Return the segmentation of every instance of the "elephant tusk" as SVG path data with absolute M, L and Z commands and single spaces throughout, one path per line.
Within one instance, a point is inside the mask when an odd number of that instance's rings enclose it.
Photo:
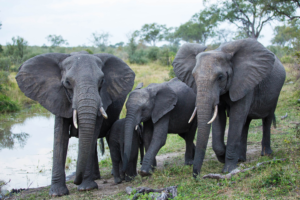
M 215 119 L 217 117 L 218 109 L 218 105 L 216 105 L 214 111 L 214 113 L 212 119 L 206 124 L 211 124 Z
M 135 128 L 136 131 L 138 129 L 138 125 L 136 125 Z
M 197 107 L 195 107 L 195 108 L 190 119 L 189 119 L 188 123 L 192 123 L 191 122 L 194 118 L 196 114 L 197 110 Z
M 77 118 L 77 112 L 75 108 L 73 111 L 73 123 L 75 128 L 78 129 Z
M 103 107 L 101 107 L 100 110 L 101 113 L 104 118 L 107 119 L 108 117 Z

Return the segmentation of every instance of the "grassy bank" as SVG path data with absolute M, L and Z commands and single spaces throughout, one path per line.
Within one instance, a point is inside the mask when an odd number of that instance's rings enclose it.
M 78 192 L 75 185 L 70 181 L 67 185 L 70 191 L 70 195 L 61 197 L 59 199 L 131 199 L 134 195 L 126 195 L 125 190 L 126 186 L 137 187 L 146 186 L 154 189 L 177 185 L 178 187 L 178 197 L 175 199 L 296 199 L 300 197 L 300 116 L 299 111 L 300 103 L 298 103 L 299 95 L 299 79 L 297 82 L 295 70 L 287 65 L 287 79 L 281 93 L 276 111 L 277 121 L 277 128 L 271 127 L 271 146 L 274 153 L 270 156 L 260 157 L 262 133 L 262 125 L 261 120 L 253 120 L 251 123 L 248 138 L 247 162 L 243 163 L 243 168 L 253 167 L 260 162 L 272 160 L 274 158 L 286 158 L 285 162 L 273 162 L 262 167 L 235 175 L 231 179 L 225 180 L 203 179 L 202 177 L 209 173 L 220 173 L 224 165 L 216 160 L 214 153 L 211 146 L 211 137 L 210 139 L 206 153 L 205 161 L 202 167 L 200 176 L 196 180 L 192 178 L 192 166 L 184 166 L 184 159 L 185 143 L 178 135 L 168 135 L 167 143 L 159 152 L 157 157 L 158 163 L 158 168 L 151 177 L 142 178 L 138 175 L 134 181 L 117 185 L 112 185 L 111 166 L 110 158 L 104 160 L 99 163 L 102 179 L 98 181 L 99 189 L 86 192 Z M 136 74 L 135 86 L 140 82 L 144 82 L 144 87 L 153 82 L 164 82 L 168 77 L 168 68 L 152 64 L 143 66 L 131 65 Z M 29 192 L 24 192 L 15 196 L 16 199 L 49 199 L 48 192 L 50 187 L 45 187 L 38 189 L 34 189 Z M 144 195 L 138 199 L 149 199 L 149 195 Z M 280 116 L 284 116 L 287 112 L 288 117 L 282 120 Z M 125 116 L 126 111 L 123 109 L 121 116 Z M 104 180 L 109 181 L 106 184 Z

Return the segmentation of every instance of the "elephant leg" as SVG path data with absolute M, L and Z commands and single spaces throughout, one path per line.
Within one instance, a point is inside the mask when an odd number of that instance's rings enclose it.
M 88 160 L 85 171 L 82 183 L 79 185 L 77 189 L 80 191 L 86 191 L 94 189 L 98 189 L 98 185 L 97 184 L 94 180 L 95 159 L 96 153 L 95 149 L 96 149 L 97 140 L 100 130 L 102 122 L 102 120 L 101 118 L 97 118 L 96 121 L 96 125 L 94 134 L 93 138 L 93 142 L 91 144 L 90 154 L 89 155 Z
M 111 156 L 113 168 L 113 172 L 114 180 L 115 184 L 117 184 L 121 183 L 124 178 L 123 179 L 124 175 L 122 178 L 122 173 L 121 171 L 122 167 L 122 163 L 121 158 L 120 151 L 116 149 L 111 149 Z
M 189 131 L 178 135 L 180 136 L 185 140 L 186 144 L 185 161 L 185 165 L 192 165 L 193 163 L 195 152 L 195 146 L 193 142 L 195 135 L 196 129 L 197 127 L 195 122 L 197 121 L 195 119 L 194 121 L 195 125 L 193 124 Z
M 139 172 L 141 176 L 147 176 L 151 175 L 150 171 L 151 167 L 151 164 L 154 163 L 155 157 L 160 149 L 166 142 L 168 130 L 169 118 L 169 114 L 167 114 L 164 116 L 157 122 L 156 123 L 154 127 L 153 136 L 149 147 L 146 153 L 142 164 L 141 171 Z
M 100 171 L 99 166 L 97 151 L 97 142 L 96 145 L 95 151 L 94 162 L 94 180 L 101 179 Z
M 226 125 L 226 121 L 227 119 L 225 111 L 225 106 L 219 105 L 218 108 L 218 114 L 215 120 L 212 125 L 212 146 L 217 158 L 221 163 L 225 163 L 226 147 L 226 146 L 224 142 L 224 137 Z
M 150 145 L 153 135 L 153 128 L 154 130 L 153 124 L 151 120 L 147 120 L 149 121 L 144 122 L 144 128 L 143 139 L 143 143 L 145 147 L 145 153 L 146 153 Z M 156 159 L 154 159 L 154 161 L 152 165 L 154 167 L 156 167 Z
M 266 118 L 262 119 L 263 123 L 263 138 L 261 143 L 262 147 L 261 156 L 273 154 L 271 153 L 273 152 L 270 145 L 271 142 L 270 139 L 270 130 L 272 122 L 274 115 L 274 114 L 267 116 Z
M 251 121 L 252 120 L 248 118 L 246 121 L 246 122 L 243 128 L 240 142 L 239 151 L 240 149 L 239 157 L 239 161 L 244 162 L 246 161 L 247 144 L 247 140 L 249 127 Z
M 68 119 L 56 116 L 55 119 L 54 141 L 53 150 L 53 163 L 52 172 L 51 189 L 50 187 L 49 195 L 53 197 L 65 195 L 69 194 L 68 188 L 66 186 L 65 179 L 66 181 L 65 168 L 65 164 L 68 146 L 69 138 L 69 129 L 70 123 L 72 123 L 70 119 Z
M 225 165 L 222 171 L 224 173 L 230 172 L 236 168 L 237 168 L 237 166 L 239 155 L 239 146 L 241 138 L 242 131 L 245 123 L 247 119 L 247 117 L 250 107 L 252 98 L 249 98 L 253 96 L 250 94 L 249 96 L 247 95 L 242 99 L 236 102 L 235 103 L 235 104 L 231 106 L 230 111 L 229 130 L 226 149 L 225 164 Z

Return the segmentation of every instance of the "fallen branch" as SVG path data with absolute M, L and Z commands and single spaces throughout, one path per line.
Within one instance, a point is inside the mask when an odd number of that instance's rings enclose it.
M 208 174 L 202 177 L 205 179 L 207 178 L 218 179 L 216 180 L 223 179 L 229 179 L 233 176 L 238 173 L 242 173 L 247 171 L 252 170 L 266 164 L 268 164 L 275 161 L 284 161 L 287 159 L 285 158 L 281 159 L 274 159 L 272 160 L 259 163 L 255 164 L 257 165 L 249 168 L 243 169 L 237 168 L 231 172 L 225 175 L 217 174 Z
M 284 116 L 281 116 L 281 120 L 282 120 L 288 117 L 288 116 L 287 112 Z
M 177 186 L 171 186 L 169 187 L 168 187 L 160 189 L 154 189 L 146 187 L 141 187 L 135 188 L 136 191 L 135 196 L 134 194 L 133 200 L 137 199 L 138 195 L 142 193 L 143 194 L 152 192 L 153 193 L 158 193 L 152 195 L 153 200 L 154 198 L 157 200 L 166 200 L 172 197 L 176 197 L 177 195 Z M 130 187 L 126 187 L 126 193 L 130 195 L 134 189 L 134 188 Z

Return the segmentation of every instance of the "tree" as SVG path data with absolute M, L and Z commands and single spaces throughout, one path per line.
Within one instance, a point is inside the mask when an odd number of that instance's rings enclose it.
M 24 40 L 24 38 L 18 36 L 15 38 L 14 36 L 12 39 L 12 43 L 7 43 L 6 48 L 6 53 L 7 55 L 12 57 L 16 61 L 20 61 L 17 59 L 23 59 L 27 49 L 28 42 Z
M 215 29 L 217 26 L 219 19 L 219 14 L 213 10 L 203 10 L 198 13 L 194 14 L 190 20 L 184 24 L 183 24 L 176 30 L 175 35 L 185 41 L 190 42 L 194 42 L 201 43 L 205 44 L 208 38 L 215 36 Z M 214 8 L 214 6 L 211 7 Z
M 108 40 L 111 35 L 107 32 L 103 32 L 103 30 L 101 33 L 97 33 L 97 32 L 92 33 L 92 42 L 96 47 L 100 48 L 101 51 L 105 51 L 106 47 L 108 44 Z
M 281 47 L 287 46 L 296 50 L 300 50 L 300 34 L 299 36 L 300 28 L 300 20 L 295 19 L 291 21 L 289 21 L 288 25 L 278 26 L 275 27 L 274 32 L 274 38 L 272 39 L 272 43 L 278 45 L 283 46 Z
M 163 34 L 166 28 L 166 26 L 165 25 L 161 25 L 154 23 L 150 24 L 146 24 L 142 26 L 140 33 L 141 39 L 142 39 L 148 43 L 153 46 L 156 46 L 156 42 L 161 41 L 164 37 L 164 35 Z
M 0 30 L 2 27 L 2 23 L 0 21 Z
M 137 48 L 136 38 L 139 36 L 139 31 L 135 31 L 132 33 L 127 34 L 128 40 L 129 38 L 129 43 L 127 44 L 128 48 L 127 47 L 128 51 L 129 58 L 134 54 Z
M 45 38 L 49 41 L 48 42 L 52 43 L 51 44 L 51 48 L 57 47 L 61 45 L 68 45 L 68 44 L 67 40 L 63 39 L 64 38 L 60 35 L 49 35 Z
M 266 0 L 264 1 L 265 5 L 265 9 L 272 10 L 272 11 L 274 14 L 276 16 L 280 18 L 284 21 L 287 17 L 290 20 L 296 19 L 300 19 L 300 18 L 299 14 L 298 17 L 296 14 L 300 7 L 300 1 L 298 0 Z
M 217 4 L 212 5 L 208 10 L 212 13 L 219 13 L 219 19 L 217 20 L 223 21 L 227 21 L 237 26 L 239 32 L 244 34 L 245 36 L 256 39 L 259 37 L 262 30 L 264 26 L 277 18 L 273 11 L 267 8 L 264 0 L 224 0 Z

